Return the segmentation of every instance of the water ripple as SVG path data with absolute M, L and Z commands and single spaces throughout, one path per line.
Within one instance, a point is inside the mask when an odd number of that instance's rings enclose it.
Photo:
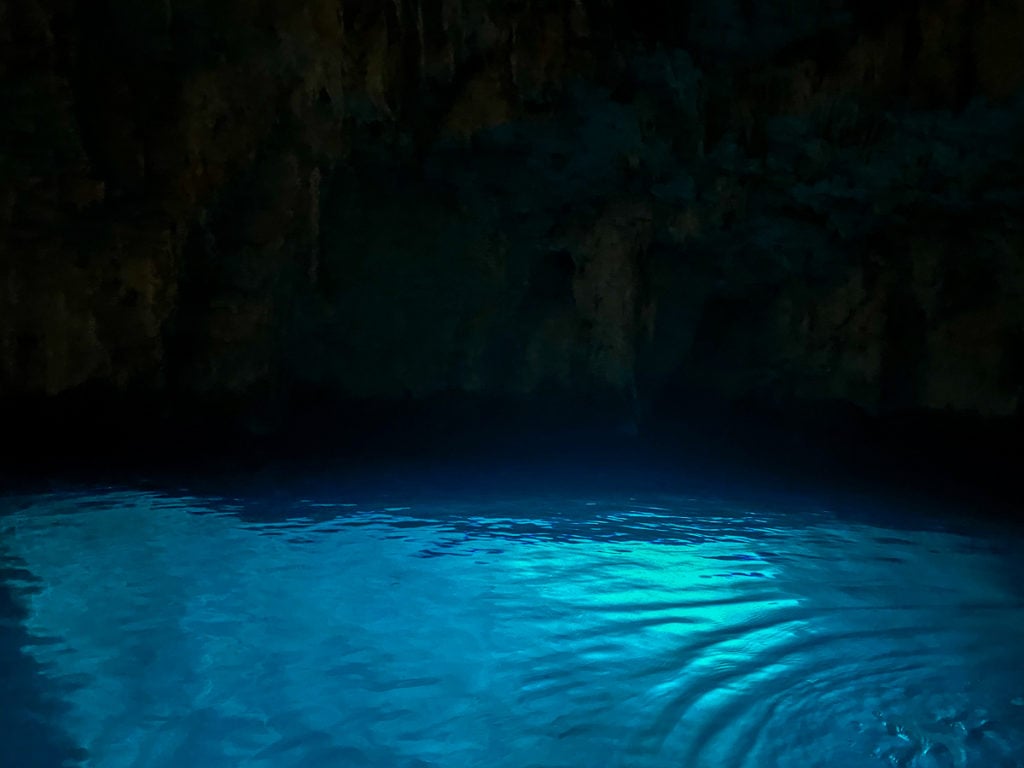
M 941 768 L 1024 766 L 1024 584 L 1010 542 L 934 529 L 894 531 L 816 511 L 732 506 L 725 501 L 663 498 L 644 500 L 544 499 L 362 507 L 347 500 L 226 499 L 111 490 L 6 499 L 0 518 L 0 571 L 20 600 L 29 653 L 65 704 L 59 725 L 87 752 L 87 766 L 399 766 L 707 768 L 894 766 Z

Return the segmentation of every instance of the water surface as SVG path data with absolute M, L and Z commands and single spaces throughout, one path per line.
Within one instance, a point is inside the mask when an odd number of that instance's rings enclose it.
M 1024 594 L 1019 539 L 1009 532 L 972 532 L 944 525 L 898 525 L 803 506 L 684 496 L 547 495 L 371 502 L 319 493 L 316 498 L 199 496 L 121 488 L 6 497 L 0 517 L 0 570 L 19 610 L 3 631 L 20 638 L 20 663 L 31 666 L 39 696 L 60 704 L 47 710 L 48 726 L 81 750 L 82 764 L 99 768 L 241 766 L 256 768 L 340 766 L 727 768 L 837 766 L 1024 766 Z M 27 742 L 3 746 L 13 756 L 44 747 Z M 33 706 L 25 697 L 0 704 L 16 714 Z

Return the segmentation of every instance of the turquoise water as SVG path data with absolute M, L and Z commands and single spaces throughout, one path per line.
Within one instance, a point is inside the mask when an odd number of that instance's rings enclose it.
M 44 716 L 32 708 L 46 700 L 46 723 L 0 745 L 0 763 L 13 766 L 43 764 L 39 732 L 74 746 L 80 764 L 99 768 L 241 766 L 256 768 L 333 766 L 539 768 L 599 766 L 688 768 L 850 766 L 1024 766 L 1024 599 L 1020 539 L 1005 532 L 966 533 L 960 528 L 884 524 L 822 509 L 682 496 L 622 497 L 559 495 L 374 503 L 348 498 L 225 498 L 116 489 L 11 497 L 0 500 L 0 568 L 17 611 L 0 629 L 18 640 L 17 662 L 32 669 L 33 695 L 0 702 L 1 709 L 25 724 Z

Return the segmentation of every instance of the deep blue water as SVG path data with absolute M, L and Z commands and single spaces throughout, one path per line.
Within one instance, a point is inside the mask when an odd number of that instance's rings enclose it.
M 951 519 L 836 510 L 814 500 L 654 491 L 474 491 L 457 494 L 388 489 L 345 491 L 317 488 L 206 492 L 115 487 L 10 495 L 0 499 L 0 703 L 0 766 L 79 764 L 98 768 L 238 766 L 300 768 L 327 766 L 541 768 L 596 766 L 646 768 L 882 766 L 1019 768 L 1024 765 L 1024 552 L 1019 534 L 993 526 L 975 530 Z

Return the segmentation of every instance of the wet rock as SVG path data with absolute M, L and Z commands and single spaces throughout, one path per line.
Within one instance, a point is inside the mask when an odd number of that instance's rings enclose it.
M 182 400 L 318 390 L 340 399 L 420 400 L 447 393 L 526 398 L 554 392 L 572 403 L 606 402 L 633 418 L 698 392 L 779 407 L 835 402 L 863 414 L 909 411 L 1011 422 L 1024 398 L 1024 236 L 1020 235 L 1024 64 L 1016 49 L 1024 18 L 1015 4 L 798 2 L 658 4 L 650 25 L 621 2 L 560 2 L 543 11 L 515 3 L 177 3 L 152 9 L 34 0 L 5 8 L 0 59 L 0 397 L 57 396 L 85 387 Z

